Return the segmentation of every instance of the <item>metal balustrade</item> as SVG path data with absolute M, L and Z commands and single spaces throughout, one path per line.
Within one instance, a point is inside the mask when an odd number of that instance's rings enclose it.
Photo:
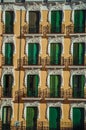
M 66 26 L 66 33 L 67 35 L 79 33 L 81 34 L 86 33 L 86 26 L 84 27 L 85 26 L 81 27 L 80 26 L 78 27 L 74 27 L 74 25 L 68 25 L 70 26 Z M 79 31 L 82 30 L 84 31 Z

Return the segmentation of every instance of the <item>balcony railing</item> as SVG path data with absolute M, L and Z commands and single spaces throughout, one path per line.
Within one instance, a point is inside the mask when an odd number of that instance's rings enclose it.
M 12 26 L 10 26 L 10 28 L 7 26 L 3 25 L 2 30 L 3 30 L 3 34 L 14 34 L 14 27 Z
M 8 90 L 8 89 L 4 91 L 4 89 L 2 87 L 0 94 L 0 98 L 12 98 L 12 90 Z
M 51 28 L 51 26 L 48 27 L 48 30 L 49 34 L 48 35 L 56 34 L 60 34 L 60 35 L 65 33 L 65 25 L 63 24 L 59 27 Z
M 43 59 L 40 57 L 38 57 L 37 62 L 38 60 L 37 64 L 34 64 L 33 62 L 33 65 L 31 60 L 30 59 L 31 63 L 31 65 L 27 57 L 23 57 L 22 59 L 18 59 L 17 62 L 17 67 L 20 68 L 28 68 L 26 67 L 30 68 L 29 67 L 41 68 L 45 66 L 45 62 L 44 59 Z
M 66 27 L 66 33 L 67 35 L 79 33 L 81 34 L 86 33 L 86 26 L 84 27 L 74 27 L 74 25 L 70 25 Z
M 29 27 L 29 24 L 24 24 L 26 25 L 22 26 L 21 31 L 22 29 L 22 35 L 27 35 L 32 34 L 30 35 L 35 34 L 42 34 L 42 25 L 37 26 L 33 26 Z
M 13 66 L 13 58 L 7 59 L 9 58 L 2 57 L 2 66 Z
M 51 60 L 49 56 L 45 58 L 45 63 L 48 69 L 51 65 L 51 67 L 54 66 L 55 68 L 55 65 L 58 69 L 58 67 L 62 68 L 60 67 L 64 68 L 64 58 L 63 57 L 59 58 L 61 60 L 59 61 Z
M 64 58 L 64 64 L 66 68 L 86 68 L 86 56 L 84 59 L 84 64 L 80 64 L 76 63 L 78 64 L 73 64 L 73 57 L 67 57 L 69 58 Z

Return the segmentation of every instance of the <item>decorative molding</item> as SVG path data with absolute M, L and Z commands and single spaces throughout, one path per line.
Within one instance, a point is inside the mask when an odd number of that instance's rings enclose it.
M 4 36 L 3 39 L 2 52 L 5 57 L 5 44 L 8 43 L 12 43 L 14 46 L 14 51 L 12 52 L 16 53 L 16 45 L 15 38 L 11 36 Z
M 3 21 L 5 25 L 5 11 L 14 11 L 14 22 L 16 22 L 17 15 L 16 17 L 17 13 L 16 15 L 15 5 L 13 4 L 5 4 L 2 6 L 3 14 Z
M 42 51 L 41 44 L 41 37 L 35 37 L 31 38 L 26 38 L 26 45 L 25 52 L 28 57 L 28 44 L 30 43 L 34 44 L 32 43 L 38 43 L 40 46 L 39 51 L 39 55 Z
M 55 5 L 49 4 L 48 9 L 49 9 L 49 13 L 48 18 L 50 24 L 51 22 L 51 11 L 60 10 L 64 11 L 63 10 L 63 4 L 58 3 L 60 2 L 55 2 Z M 64 14 L 62 14 L 62 21 L 64 21 Z
M 71 37 L 71 53 L 73 56 L 73 44 L 75 43 L 79 43 L 80 42 L 85 43 L 85 55 L 86 53 L 86 36 L 81 36 L 77 37 Z
M 2 121 L 2 111 L 4 106 L 11 106 L 12 108 L 12 118 L 14 118 L 14 106 L 12 100 L 13 99 L 6 98 L 1 100 L 1 104 L 0 117 Z
M 53 44 L 57 43 L 61 43 L 62 45 L 62 53 L 64 53 L 64 38 L 62 37 L 52 37 L 54 38 L 50 37 L 49 36 L 48 43 L 48 53 L 50 57 L 50 44 L 53 43 Z
M 86 3 L 80 1 L 79 4 L 75 3 L 72 4 L 72 10 L 82 10 L 80 9 L 85 10 L 86 8 Z
M 63 82 L 64 77 L 63 79 L 63 74 L 62 69 L 58 69 L 60 70 L 50 70 L 48 71 L 47 80 L 47 86 L 50 87 L 50 75 L 61 75 L 61 87 L 62 87 L 64 83 L 63 84 L 64 80 Z
M 49 7 L 49 11 L 54 10 L 63 10 L 63 4 L 58 3 L 60 2 L 55 2 L 54 6 L 53 4 L 49 4 L 48 9 Z
M 24 103 L 24 118 L 26 121 L 26 108 L 29 107 L 38 107 L 38 118 L 40 118 L 40 107 L 39 102 L 34 102 L 32 103 Z
M 62 117 L 62 106 L 61 102 L 58 102 L 54 103 L 47 103 L 47 106 L 46 113 L 48 121 L 49 121 L 49 108 L 52 107 L 60 107 L 61 109 L 61 119 Z
M 29 11 L 41 11 L 41 6 L 42 8 L 41 4 L 39 4 L 35 2 L 31 5 L 27 4 L 29 5 L 26 5 L 26 22 L 29 23 Z
M 25 71 L 25 78 L 24 83 L 26 88 L 27 86 L 27 75 L 38 75 L 39 76 L 39 83 L 38 87 L 39 87 L 41 83 L 40 82 L 41 82 L 40 77 L 40 70 L 39 69 L 37 70 L 29 70 Z
M 1 84 L 3 88 L 3 78 L 5 74 L 9 75 L 10 73 L 13 77 L 13 82 L 12 88 L 15 84 L 15 80 L 14 79 L 15 79 L 14 72 L 13 68 L 10 67 L 6 68 L 5 70 L 5 67 L 2 71 L 2 73 Z
M 86 104 L 83 102 L 79 103 L 73 103 L 69 106 L 71 106 L 70 111 L 70 119 L 73 120 L 73 108 L 84 108 L 85 112 L 84 110 L 85 120 L 86 122 Z

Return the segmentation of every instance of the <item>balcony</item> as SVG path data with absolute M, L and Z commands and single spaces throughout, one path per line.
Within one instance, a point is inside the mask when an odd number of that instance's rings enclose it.
M 18 59 L 17 62 L 18 69 L 19 68 L 23 69 L 24 67 L 24 69 L 31 68 L 37 69 L 38 68 L 42 68 L 43 65 L 44 67 L 44 60 L 40 57 L 36 60 L 38 60 L 38 63 L 36 64 L 32 63 L 34 64 L 30 64 L 28 61 L 28 57 L 23 57 L 22 59 Z M 30 59 L 31 63 L 33 62 L 31 61 Z
M 5 25 L 3 25 L 2 30 L 3 37 L 4 36 L 9 36 L 7 35 L 12 36 L 14 35 L 14 27 L 10 27 L 10 30 L 7 26 L 6 28 Z
M 55 93 L 50 92 L 50 90 L 51 89 L 47 88 L 41 91 L 43 92 L 41 94 L 44 100 L 49 101 L 63 101 L 64 99 L 64 90 L 62 88 L 60 91 L 59 90 L 57 95 L 53 94 Z
M 1 66 L 6 67 L 13 67 L 13 58 L 8 58 L 10 59 L 3 57 L 2 58 Z
M 75 101 L 73 102 L 82 101 L 86 101 L 86 89 L 84 89 L 84 93 L 83 97 L 81 93 L 83 92 L 79 90 L 76 91 L 76 96 L 74 93 L 71 87 L 70 89 L 68 89 L 64 90 L 64 98 L 69 100 L 70 101 Z
M 41 36 L 42 34 L 42 25 L 41 25 L 38 27 L 29 27 L 29 25 L 28 24 L 24 24 L 26 25 L 22 26 L 21 30 L 22 36 L 35 36 L 33 35 L 37 36 Z
M 79 65 L 77 62 L 77 64 L 73 64 L 73 57 L 67 57 L 69 58 L 64 58 L 64 62 L 65 68 L 70 69 L 85 69 L 86 67 L 86 56 L 84 59 L 84 64 L 80 65 L 82 64 Z
M 60 36 L 64 36 L 65 34 L 65 26 L 66 25 L 62 24 L 62 27 L 53 28 L 53 32 L 51 29 L 51 26 L 47 27 L 47 32 L 50 32 L 46 35 L 49 36 L 53 36 L 57 35 Z M 57 28 L 58 31 L 56 31 Z
M 13 102 L 17 102 L 20 101 L 18 102 L 31 101 L 40 101 L 42 98 L 41 91 L 42 90 L 38 89 L 38 95 L 34 96 L 35 93 L 33 91 L 32 96 L 28 96 L 27 94 L 27 90 L 23 88 L 24 89 L 20 89 L 20 90 L 15 92 L 15 101 Z
M 50 69 L 55 68 L 59 69 L 63 68 L 61 69 L 65 68 L 64 62 L 64 58 L 62 57 L 61 56 L 61 60 L 58 65 L 57 63 L 56 65 L 55 61 L 50 61 L 50 57 L 49 56 L 45 58 L 45 60 L 46 68 Z M 55 62 L 52 64 L 50 63 Z
M 67 36 L 78 35 L 86 35 L 85 32 L 86 34 L 86 25 L 84 29 L 84 27 L 80 27 L 74 28 L 74 25 L 68 25 L 70 26 L 66 26 L 66 34 Z M 80 30 L 82 31 L 79 31 Z
M 12 90 L 7 90 L 4 92 L 3 88 L 1 88 L 0 97 L 0 98 L 4 99 L 2 98 L 12 98 Z

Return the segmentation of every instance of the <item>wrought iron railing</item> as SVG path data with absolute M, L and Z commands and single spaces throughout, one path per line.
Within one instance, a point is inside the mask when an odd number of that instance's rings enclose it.
M 12 26 L 9 27 L 5 25 L 3 25 L 2 31 L 3 29 L 3 34 L 14 34 L 14 27 Z
M 39 24 L 39 26 L 33 26 L 29 27 L 29 24 L 26 24 L 23 26 L 22 27 L 21 31 L 22 29 L 22 34 L 41 34 L 42 32 L 42 25 Z
M 13 96 L 12 97 L 13 90 L 8 90 L 8 89 L 4 91 L 4 88 L 1 88 L 0 97 L 1 98 L 12 98 Z
M 66 27 L 66 33 L 67 35 L 77 33 L 86 33 L 86 26 L 84 27 L 85 26 L 80 26 L 74 27 L 74 25 L 70 25 Z
M 13 66 L 13 60 L 15 59 L 11 58 L 9 59 L 5 57 L 2 57 L 2 66 Z
M 52 34 L 64 34 L 65 32 L 65 25 L 63 24 L 60 26 L 51 28 L 51 25 L 49 28 L 49 33 Z
M 53 60 L 51 60 L 49 56 L 44 59 L 45 61 L 45 65 L 53 65 L 60 66 L 58 65 L 63 66 L 64 64 L 64 57 L 58 58 L 61 60 L 59 61 L 55 60 L 57 61 Z

